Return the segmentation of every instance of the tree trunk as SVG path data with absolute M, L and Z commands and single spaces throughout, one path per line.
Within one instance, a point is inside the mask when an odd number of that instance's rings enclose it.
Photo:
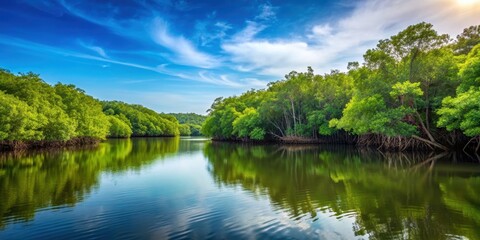
M 426 143 L 430 145 L 434 146 L 440 149 L 447 151 L 449 150 L 448 148 L 434 141 L 430 141 L 428 140 L 415 135 L 412 135 L 412 137 L 416 139 Z
M 419 119 L 419 121 L 421 125 L 422 130 L 423 130 L 430 140 L 432 142 L 436 143 L 435 139 L 433 137 L 429 131 L 425 126 L 423 122 L 423 120 L 417 110 L 416 112 L 417 116 Z
M 296 124 L 296 120 L 295 111 L 293 99 L 290 99 L 292 110 L 293 121 L 293 125 L 294 135 L 297 136 Z
M 429 118 L 429 111 L 430 107 L 429 98 L 429 83 L 427 83 L 426 87 L 425 96 L 426 100 L 425 98 L 426 105 L 425 110 L 425 115 L 426 119 L 425 120 L 426 128 L 429 132 L 430 131 Z

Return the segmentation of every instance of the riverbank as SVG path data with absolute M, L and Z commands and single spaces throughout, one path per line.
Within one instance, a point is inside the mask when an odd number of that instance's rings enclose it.
M 461 141 L 457 141 L 455 145 L 449 144 L 448 142 L 442 143 L 431 142 L 427 140 L 417 137 L 405 137 L 399 136 L 395 137 L 391 137 L 371 134 L 359 136 L 353 135 L 347 135 L 331 137 L 322 137 L 312 138 L 293 136 L 270 138 L 266 138 L 262 140 L 258 140 L 247 138 L 212 138 L 212 141 L 221 142 L 230 142 L 256 144 L 276 144 L 299 145 L 352 145 L 361 148 L 371 148 L 384 151 L 400 152 L 405 151 L 423 151 L 427 152 L 450 151 L 460 151 L 478 153 L 479 151 L 479 140 L 465 138 Z
M 50 141 L 46 140 L 36 141 L 23 141 L 19 140 L 7 141 L 0 141 L 0 151 L 15 151 L 19 150 L 42 149 L 50 149 L 67 147 L 97 145 L 101 140 L 97 138 L 89 137 L 79 137 L 64 141 Z
M 58 149 L 74 147 L 81 147 L 96 146 L 101 142 L 106 140 L 90 137 L 78 137 L 65 141 L 56 141 L 54 140 L 50 141 L 46 140 L 38 141 L 22 141 L 18 140 L 12 141 L 0 141 L 0 152 L 15 151 L 31 150 L 50 149 Z M 120 137 L 107 137 L 107 139 L 122 139 L 145 138 L 169 138 L 180 137 L 173 135 L 164 135 L 160 136 L 142 136 Z

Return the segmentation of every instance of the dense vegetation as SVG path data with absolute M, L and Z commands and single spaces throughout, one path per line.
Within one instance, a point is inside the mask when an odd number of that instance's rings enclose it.
M 317 76 L 309 66 L 308 72 L 300 73 L 294 71 L 285 76 L 285 79 L 269 83 L 267 89 L 249 91 L 239 96 L 224 98 L 217 98 L 212 105 L 202 130 L 205 135 L 218 139 L 239 140 L 264 140 L 273 139 L 294 142 L 351 142 L 388 149 L 424 148 L 441 149 L 468 146 L 479 151 L 480 141 L 480 26 L 473 26 L 466 29 L 453 41 L 448 35 L 436 33 L 431 24 L 421 23 L 411 26 L 388 39 L 380 40 L 376 48 L 368 50 L 364 55 L 364 63 L 352 62 L 348 63 L 348 72 L 334 70 L 327 74 Z
M 151 136 L 172 136 L 179 135 L 179 124 L 175 117 L 164 114 L 160 114 L 139 105 L 132 105 L 120 102 L 101 102 L 88 95 L 82 90 L 72 85 L 67 85 L 59 83 L 53 86 L 46 83 L 36 74 L 31 73 L 15 75 L 6 70 L 0 70 L 0 149 L 5 148 L 38 147 L 54 145 L 54 146 L 93 143 L 108 137 Z
M 128 137 L 130 132 L 132 136 L 174 136 L 179 135 L 179 127 L 178 122 L 174 116 L 165 114 L 161 114 L 140 105 L 134 105 L 116 101 L 104 101 L 102 103 L 105 114 L 113 120 L 110 129 L 111 136 L 120 137 Z
M 206 118 L 206 116 L 201 115 L 193 113 L 171 113 L 168 115 L 173 115 L 177 119 L 180 124 L 179 131 L 180 129 L 180 135 L 185 136 L 200 136 L 201 134 L 200 129 L 201 131 L 201 127 L 204 122 Z

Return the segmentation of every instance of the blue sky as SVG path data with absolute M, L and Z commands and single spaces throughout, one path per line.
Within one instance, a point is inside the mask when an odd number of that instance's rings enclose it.
M 96 98 L 103 100 L 120 100 L 125 102 L 141 104 L 160 112 L 192 112 L 204 114 L 216 97 L 237 95 L 251 88 L 264 88 L 268 82 L 278 80 L 292 70 L 303 71 L 311 65 L 317 73 L 324 73 L 334 69 L 344 70 L 348 61 L 361 61 L 362 55 L 366 50 L 375 46 L 378 40 L 391 36 L 409 25 L 424 21 L 432 23 L 437 31 L 455 36 L 468 26 L 480 24 L 480 0 L 360 0 L 356 1 L 336 0 L 299 1 L 295 0 L 277 1 L 210 1 L 164 0 L 115 1 L 25 0 L 11 1 L 0 0 L 0 66 L 15 73 L 32 71 L 40 74 L 45 81 L 52 84 L 58 82 L 74 84 Z

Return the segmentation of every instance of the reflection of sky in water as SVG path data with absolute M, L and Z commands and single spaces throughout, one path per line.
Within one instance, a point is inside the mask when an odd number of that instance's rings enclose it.
M 342 237 L 353 238 L 352 228 L 353 220 L 349 216 L 338 220 L 332 212 L 319 213 L 315 222 L 308 216 L 293 221 L 288 214 L 280 208 L 274 209 L 266 195 L 258 196 L 234 186 L 228 187 L 216 185 L 206 169 L 207 163 L 202 154 L 198 153 L 188 158 L 175 156 L 156 163 L 141 171 L 132 171 L 103 174 L 100 180 L 100 186 L 83 202 L 79 203 L 73 208 L 65 208 L 54 211 L 41 211 L 36 214 L 35 221 L 20 225 L 7 226 L 8 237 L 17 238 L 29 237 L 51 238 L 77 232 L 83 238 L 94 237 L 113 237 L 117 238 L 142 237 L 164 238 L 169 237 L 181 237 L 193 230 L 200 235 L 191 235 L 202 238 L 207 236 L 230 237 L 253 237 L 257 236 L 270 237 L 295 236 L 300 238 L 306 234 L 311 237 L 334 238 Z
M 84 199 L 73 204 L 38 209 L 32 221 L 27 222 L 8 220 L 4 229 L 0 231 L 0 239 L 53 239 L 63 237 L 84 239 L 93 237 L 114 239 L 147 238 L 161 239 L 170 238 L 206 238 L 211 237 L 225 239 L 244 238 L 276 238 L 355 239 L 372 237 L 371 232 L 358 229 L 360 227 L 381 232 L 391 223 L 381 221 L 402 217 L 404 236 L 423 227 L 417 218 L 429 218 L 433 227 L 441 229 L 443 222 L 438 223 L 438 217 L 452 218 L 452 224 L 459 219 L 464 221 L 462 228 L 475 232 L 476 225 L 464 219 L 475 219 L 476 213 L 465 208 L 479 203 L 477 198 L 467 204 L 461 195 L 451 191 L 476 182 L 478 166 L 470 165 L 472 169 L 461 168 L 462 178 L 458 178 L 453 172 L 406 174 L 407 170 L 395 171 L 398 184 L 410 184 L 406 179 L 414 178 L 413 183 L 426 178 L 426 186 L 421 182 L 407 190 L 411 196 L 406 205 L 402 201 L 382 203 L 403 196 L 403 186 L 395 186 L 396 182 L 383 177 L 385 165 L 366 163 L 356 166 L 356 162 L 338 163 L 336 159 L 325 160 L 328 155 L 305 155 L 303 161 L 293 162 L 289 159 L 278 161 L 269 155 L 269 151 L 261 148 L 254 155 L 228 148 L 215 159 L 215 155 L 222 149 L 212 148 L 212 152 L 203 151 L 206 143 L 196 139 L 190 144 L 191 139 L 181 139 L 176 148 L 178 152 L 160 156 L 150 162 L 134 168 L 126 168 L 121 171 L 109 171 L 99 172 L 98 183 L 91 188 L 91 192 L 83 195 Z M 426 196 L 414 196 L 418 192 L 428 192 L 433 190 L 421 188 L 435 186 L 437 176 L 448 180 L 438 185 L 438 191 Z M 289 173 L 276 172 L 282 175 L 276 178 L 268 176 L 270 167 L 278 172 L 286 166 Z M 364 176 L 358 166 L 370 166 L 371 174 Z M 371 188 L 386 186 L 379 195 L 372 194 Z M 444 232 L 443 237 L 461 236 L 462 232 Z M 234 160 L 233 151 L 244 157 L 245 161 Z M 296 172 L 290 168 L 292 163 L 301 163 Z M 424 216 L 426 203 L 432 216 Z M 295 184 L 290 182 L 293 175 L 298 177 Z M 303 189 L 285 190 L 297 186 Z M 393 236 L 380 234 L 373 237 Z M 266 180 L 272 179 L 283 180 L 283 182 Z M 377 210 L 386 206 L 393 208 Z

